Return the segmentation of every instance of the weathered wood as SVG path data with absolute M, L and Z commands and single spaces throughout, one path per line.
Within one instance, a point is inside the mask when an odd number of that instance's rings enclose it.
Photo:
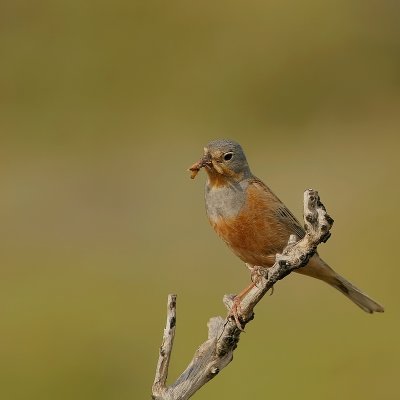
M 156 370 L 155 378 L 153 384 L 152 390 L 153 394 L 164 390 L 165 389 L 168 372 L 169 364 L 175 335 L 176 319 L 176 294 L 169 294 L 167 304 L 167 316 L 166 325 L 164 331 L 162 343 L 159 350 L 159 357 Z
M 208 339 L 197 350 L 192 360 L 186 369 L 175 382 L 167 386 L 166 381 L 170 356 L 175 332 L 176 314 L 176 295 L 169 295 L 167 321 L 157 367 L 155 380 L 152 389 L 152 399 L 157 400 L 184 400 L 188 399 L 205 384 L 219 373 L 233 358 L 233 352 L 237 346 L 241 332 L 232 317 L 212 317 L 208 323 Z M 275 264 L 264 273 L 257 282 L 257 286 L 251 289 L 241 301 L 239 316 L 243 327 L 252 320 L 254 316 L 253 310 L 256 305 L 274 284 L 285 277 L 293 271 L 306 265 L 309 259 L 316 251 L 318 245 L 322 242 L 326 242 L 329 238 L 333 220 L 327 213 L 316 191 L 309 189 L 304 192 L 304 210 L 305 236 L 300 241 L 295 235 L 291 235 L 285 248 L 281 254 L 277 254 Z M 232 306 L 234 295 L 225 295 L 223 300 L 229 311 Z

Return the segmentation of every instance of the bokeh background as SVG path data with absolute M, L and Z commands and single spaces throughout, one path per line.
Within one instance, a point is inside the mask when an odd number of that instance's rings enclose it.
M 301 276 L 289 276 L 257 307 L 255 320 L 243 335 L 233 363 L 196 395 L 197 399 L 245 398 L 304 399 L 399 399 L 400 313 L 398 244 L 399 218 L 400 84 L 400 2 L 386 0 L 216 1 L 36 1 L 1 1 L 0 24 L 0 183 L 0 398 L 6 400 L 149 399 L 164 324 L 167 293 L 178 293 L 178 328 L 169 379 L 175 379 L 185 367 L 199 344 L 206 339 L 206 321 L 212 316 L 226 313 L 221 301 L 223 293 L 237 293 L 250 281 L 246 268 L 213 233 L 205 217 L 203 198 L 204 173 L 192 182 L 186 168 L 199 158 L 208 140 L 230 136 L 243 144 L 254 172 L 267 183 L 301 219 L 303 189 L 316 188 L 335 221 L 330 241 L 319 249 L 321 254 L 336 269 L 386 306 L 385 315 L 367 315 L 326 285 Z

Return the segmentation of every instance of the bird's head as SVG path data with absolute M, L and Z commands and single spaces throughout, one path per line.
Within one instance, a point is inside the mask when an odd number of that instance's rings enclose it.
M 205 168 L 211 182 L 215 180 L 219 181 L 228 179 L 232 179 L 238 181 L 249 176 L 251 173 L 245 155 L 241 146 L 235 141 L 227 139 L 223 139 L 209 142 L 204 149 L 204 153 L 203 157 L 189 168 L 192 173 L 191 177 L 193 179 L 201 168 Z

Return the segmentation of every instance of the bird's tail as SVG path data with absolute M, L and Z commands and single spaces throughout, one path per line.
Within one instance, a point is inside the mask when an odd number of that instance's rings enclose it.
M 340 275 L 336 274 L 335 279 L 329 282 L 329 284 L 349 298 L 349 299 L 366 312 L 370 313 L 377 312 L 384 312 L 384 307 L 372 299 Z
M 310 260 L 306 266 L 295 271 L 324 281 L 342 293 L 358 306 L 366 312 L 370 313 L 377 312 L 384 312 L 383 306 L 378 303 L 337 273 L 316 254 Z

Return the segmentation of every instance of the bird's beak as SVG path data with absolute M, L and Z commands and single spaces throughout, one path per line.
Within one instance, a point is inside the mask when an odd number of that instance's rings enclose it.
M 210 167 L 212 164 L 211 156 L 209 152 L 207 151 L 203 157 L 197 162 L 192 165 L 188 170 L 192 172 L 191 177 L 191 179 L 194 179 L 201 168 L 206 167 Z

